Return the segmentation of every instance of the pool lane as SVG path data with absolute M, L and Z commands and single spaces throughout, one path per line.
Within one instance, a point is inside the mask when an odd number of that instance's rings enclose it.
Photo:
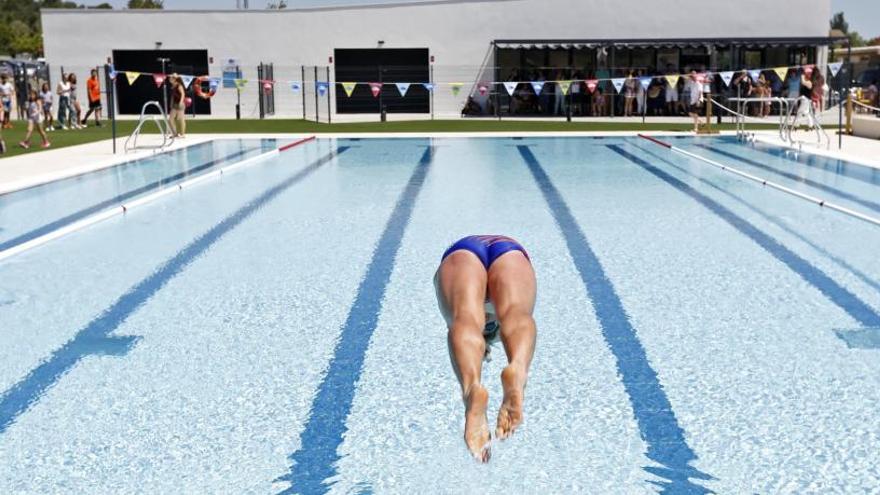
M 218 140 L 166 153 L 75 177 L 5 194 L 0 196 L 0 251 L 11 248 L 148 193 L 177 183 L 225 164 L 243 160 L 275 148 L 275 140 Z
M 1 491 L 51 491 L 60 484 L 73 491 L 124 491 L 135 485 L 153 492 L 205 491 L 273 492 L 278 484 L 273 480 L 287 468 L 287 456 L 305 422 L 311 400 L 372 249 L 390 209 L 424 148 L 407 147 L 390 150 L 376 147 L 371 150 L 351 149 L 264 205 L 213 244 L 121 324 L 115 334 L 142 337 L 125 357 L 83 359 L 0 437 L 2 458 L 19 458 L 16 470 L 0 470 Z M 217 194 L 239 207 L 299 170 L 301 159 L 285 163 L 287 153 L 234 176 L 221 190 L 212 182 L 187 193 L 199 215 L 223 220 L 199 205 Z M 154 234 L 179 224 L 170 208 L 155 218 L 160 202 L 130 216 L 150 221 L 140 227 Z M 263 183 L 256 195 L 235 193 L 242 184 Z M 107 233 L 93 237 L 90 230 L 74 236 L 107 242 Z M 92 457 L 88 452 L 110 452 L 114 454 Z

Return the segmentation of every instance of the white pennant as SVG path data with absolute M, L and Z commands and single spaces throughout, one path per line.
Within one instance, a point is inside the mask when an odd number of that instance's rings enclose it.
M 509 95 L 509 96 L 513 96 L 514 92 L 516 89 L 519 83 L 517 82 L 504 82 L 503 84 Z
M 828 65 L 832 75 L 832 77 L 836 77 L 842 66 L 842 62 L 837 62 L 828 64 Z
M 181 75 L 180 77 L 183 83 L 185 88 L 188 88 L 193 80 L 194 80 L 194 76 L 188 75 Z
M 726 86 L 729 86 L 734 76 L 734 72 L 732 71 L 725 71 L 725 72 L 718 73 Z
M 534 90 L 536 95 L 540 95 L 545 83 L 543 81 L 540 81 L 536 82 L 531 82 L 531 84 Z
M 625 78 L 616 78 L 611 80 L 612 83 L 614 87 L 619 94 L 622 89 L 625 81 Z
M 401 97 L 405 97 L 409 89 L 411 84 L 409 83 L 395 83 L 395 85 L 400 93 Z

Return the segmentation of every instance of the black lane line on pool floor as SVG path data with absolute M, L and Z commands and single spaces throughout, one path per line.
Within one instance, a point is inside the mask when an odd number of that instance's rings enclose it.
M 628 397 L 643 440 L 647 445 L 646 456 L 662 466 L 645 466 L 644 470 L 659 477 L 664 481 L 649 481 L 662 488 L 661 493 L 711 493 L 706 488 L 694 483 L 689 479 L 714 480 L 712 476 L 702 472 L 689 464 L 698 458 L 686 441 L 684 431 L 678 423 L 670 402 L 656 373 L 649 363 L 645 350 L 614 286 L 564 199 L 528 146 L 520 146 L 519 150 L 542 194 L 566 242 L 571 256 L 594 308 L 605 341 L 615 358 L 618 372 Z
M 795 253 L 774 238 L 724 206 L 693 188 L 693 187 L 617 145 L 608 145 L 610 149 L 691 198 L 725 222 L 754 242 L 777 260 L 782 263 L 821 293 L 831 302 L 842 310 L 864 327 L 880 327 L 880 315 L 873 308 L 847 289 L 842 286 L 820 269 Z
M 117 195 L 113 197 L 79 210 L 66 216 L 36 228 L 6 241 L 0 242 L 0 251 L 4 251 L 57 230 L 87 217 L 123 203 L 127 200 L 189 177 L 200 172 L 208 170 L 218 165 L 241 157 L 252 152 L 264 153 L 263 148 L 248 148 L 211 161 Z
M 356 298 L 351 308 L 334 351 L 333 357 L 315 395 L 306 425 L 301 434 L 301 447 L 288 457 L 293 463 L 289 473 L 274 481 L 290 481 L 291 486 L 280 493 L 286 494 L 303 493 L 307 494 L 326 493 L 331 487 L 324 482 L 336 474 L 335 464 L 339 457 L 337 451 L 342 442 L 353 401 L 357 382 L 361 374 L 367 349 L 378 322 L 386 289 L 394 267 L 395 260 L 417 199 L 433 161 L 436 149 L 431 144 L 425 151 L 398 200 L 377 244 L 366 273 L 358 288 Z
M 84 357 L 95 355 L 124 356 L 141 338 L 137 336 L 116 336 L 110 335 L 171 280 L 182 272 L 219 240 L 279 195 L 346 151 L 349 147 L 339 147 L 254 198 L 186 246 L 147 277 L 128 290 L 98 316 L 77 332 L 73 338 L 55 351 L 21 380 L 0 395 L 0 434 L 6 431 L 18 417 L 38 401 L 48 389 L 56 383 Z

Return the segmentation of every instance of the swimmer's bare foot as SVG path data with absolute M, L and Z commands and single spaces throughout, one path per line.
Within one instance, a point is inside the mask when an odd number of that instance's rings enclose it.
M 512 365 L 508 365 L 502 372 L 501 377 L 504 394 L 503 401 L 499 410 L 495 434 L 497 439 L 505 439 L 512 435 L 517 428 L 522 423 L 523 417 L 523 408 L 524 390 L 526 378 L 526 373 L 521 369 Z
M 486 413 L 488 402 L 488 391 L 482 386 L 477 384 L 472 386 L 468 394 L 465 398 L 465 421 L 464 440 L 469 450 L 476 460 L 483 463 L 488 462 L 490 455 L 489 443 L 490 439 L 490 435 Z

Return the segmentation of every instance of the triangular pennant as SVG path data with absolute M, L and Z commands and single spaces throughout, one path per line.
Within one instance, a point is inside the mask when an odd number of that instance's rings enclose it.
M 211 77 L 210 79 L 209 77 L 209 88 L 212 92 L 216 92 L 219 87 L 221 82 L 220 78 L 215 77 Z
M 592 80 L 586 80 L 585 82 L 588 90 L 591 94 L 595 92 L 595 91 L 598 86 L 598 80 L 594 79 L 590 79 Z
M 451 90 L 453 94 L 453 95 L 458 96 L 462 87 L 463 87 L 464 83 L 456 82 L 452 82 L 454 83 L 450 83 Z
M 272 91 L 274 82 L 272 81 L 263 81 L 262 88 L 263 86 L 264 91 L 268 92 Z
M 302 86 L 301 82 L 297 81 L 291 81 L 290 83 L 290 87 L 293 93 L 295 93 L 295 94 L 300 92 L 302 88 Z
M 319 96 L 323 97 L 327 92 L 329 88 L 329 83 L 327 82 L 320 81 L 316 82 L 316 88 L 319 95 Z
M 639 81 L 641 85 L 644 90 L 647 90 L 651 83 L 653 79 L 654 78 L 650 76 L 647 76 L 643 77 L 639 77 Z
M 503 84 L 505 88 L 509 95 L 509 96 L 513 96 L 514 92 L 516 89 L 519 83 L 517 82 L 504 82 Z
M 153 80 L 157 87 L 161 87 L 164 82 L 165 82 L 166 77 L 164 74 L 160 74 L 156 73 L 157 74 L 153 74 Z
M 708 81 L 709 77 L 709 73 L 697 73 L 696 76 L 696 82 L 699 84 L 704 84 Z
M 237 90 L 239 91 L 243 90 L 248 82 L 248 79 L 237 78 L 233 81 Z
M 396 86 L 399 93 L 400 93 L 401 97 L 405 97 L 411 85 L 410 83 L 395 83 L 395 87 Z
M 536 95 L 540 95 L 543 89 L 545 83 L 542 81 L 532 81 L 531 85 Z
M 137 72 L 126 71 L 125 74 L 129 85 L 131 85 L 140 77 L 141 73 Z
M 118 74 L 116 70 L 115 69 L 114 65 L 110 64 L 109 66 L 108 64 L 108 74 L 111 80 L 115 80 Z
M 618 92 L 619 94 L 623 87 L 625 82 L 625 78 L 613 78 L 615 79 L 611 79 L 612 84 L 617 92 Z
M 573 81 L 560 81 L 559 84 L 560 89 L 563 95 L 567 96 L 571 89 L 571 88 Z
M 422 83 L 422 86 L 428 91 L 433 91 L 435 87 L 436 86 L 432 83 Z
M 734 76 L 734 72 L 732 71 L 727 71 L 723 72 L 720 72 L 719 74 L 721 78 L 725 85 L 725 86 L 729 86 Z
M 478 85 L 478 92 L 479 92 L 481 96 L 485 96 L 488 93 L 489 89 L 487 84 L 486 83 L 482 83 Z
M 369 84 L 372 94 L 374 98 L 379 96 L 382 90 L 383 84 L 384 83 L 380 83 L 374 82 Z
M 192 82 L 195 78 L 194 76 L 188 75 L 180 75 L 181 79 L 184 85 L 184 88 L 188 88 Z
M 775 73 L 780 80 L 780 81 L 784 81 L 786 75 L 788 71 L 788 67 L 775 67 L 777 68 L 773 68 L 774 74 Z
M 343 82 L 339 84 L 341 84 L 344 90 L 347 97 L 351 97 L 351 96 L 357 85 L 357 83 L 355 82 Z
M 831 73 L 832 77 L 836 77 L 838 73 L 842 67 L 842 62 L 836 62 L 828 64 L 828 67 Z
M 676 88 L 680 78 L 680 75 L 676 74 L 672 75 L 668 75 L 664 76 L 668 84 L 671 88 Z
M 760 78 L 761 74 L 761 70 L 759 69 L 748 70 L 750 77 L 753 81 L 753 82 L 757 82 Z

